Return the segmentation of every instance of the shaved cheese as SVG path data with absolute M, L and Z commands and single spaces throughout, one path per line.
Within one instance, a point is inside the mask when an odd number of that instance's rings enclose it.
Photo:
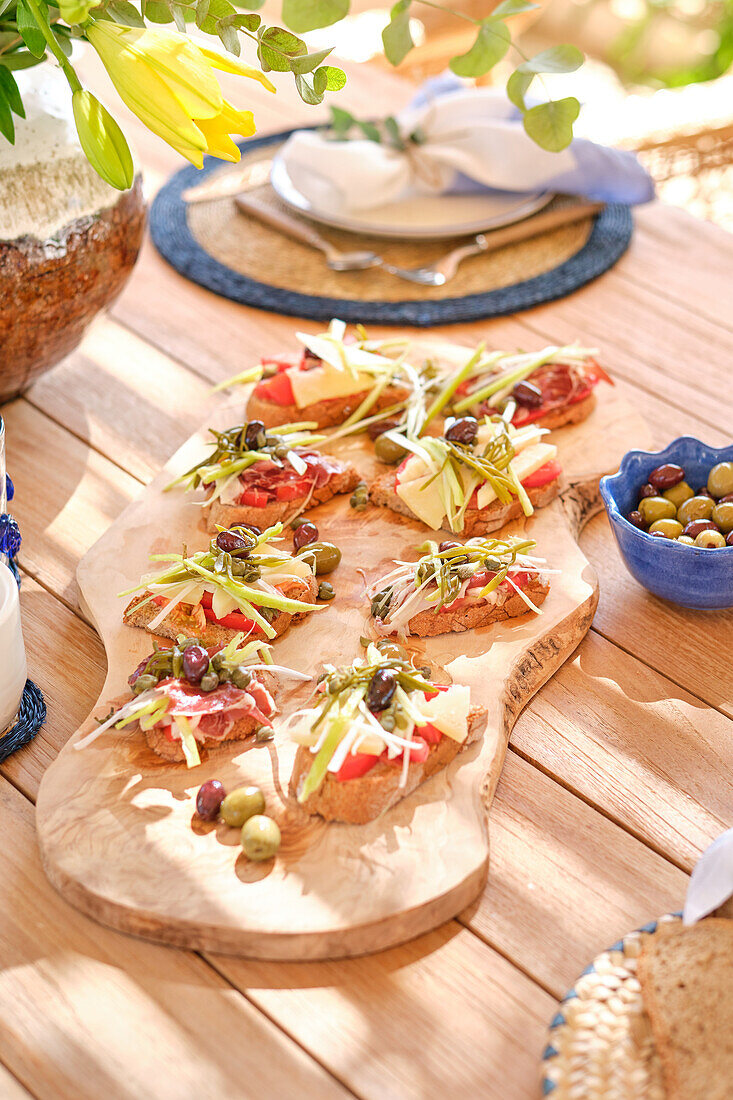
M 511 462 L 511 467 L 520 482 L 524 480 L 554 458 L 557 454 L 557 447 L 551 444 L 537 443 L 522 450 Z M 478 490 L 477 504 L 479 509 L 483 509 L 490 503 L 497 498 L 494 488 L 486 481 Z
M 441 692 L 420 704 L 420 711 L 426 722 L 434 726 L 447 736 L 456 741 L 461 742 L 465 741 L 468 733 L 468 716 L 470 708 L 470 689 L 464 685 L 453 685 L 446 692 Z
M 306 473 L 308 468 L 307 464 L 299 454 L 292 450 L 287 453 L 287 458 L 290 464 L 299 476 L 301 476 Z
M 348 396 L 368 390 L 374 385 L 374 376 L 360 371 L 353 373 L 328 364 L 324 364 L 310 370 L 304 371 L 292 369 L 287 372 L 291 384 L 296 406 L 302 408 L 325 400 Z
M 417 517 L 433 530 L 438 530 L 442 525 L 446 512 L 440 489 L 443 480 L 439 478 L 423 491 L 433 474 L 427 474 L 417 479 L 404 483 L 401 479 L 396 488 L 396 493 Z

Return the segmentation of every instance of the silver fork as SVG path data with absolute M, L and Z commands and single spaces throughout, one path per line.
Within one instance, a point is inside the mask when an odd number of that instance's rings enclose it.
M 447 254 L 433 264 L 413 269 L 400 268 L 382 261 L 382 266 L 386 271 L 403 279 L 424 285 L 433 286 L 442 286 L 454 276 L 461 262 L 466 258 L 486 251 L 489 247 L 489 242 L 483 234 L 478 234 L 467 243 L 456 247 Z

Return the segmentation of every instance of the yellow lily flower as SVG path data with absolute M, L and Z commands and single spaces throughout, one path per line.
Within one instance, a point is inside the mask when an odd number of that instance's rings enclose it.
M 205 152 L 227 160 L 238 161 L 241 154 L 229 134 L 249 136 L 255 132 L 252 111 L 237 110 L 223 98 L 215 70 L 222 70 L 255 79 L 273 93 L 276 89 L 261 71 L 202 47 L 184 35 L 156 29 L 129 27 L 99 19 L 86 27 L 86 36 L 101 59 L 116 89 L 127 106 L 151 130 L 197 167 L 202 168 Z

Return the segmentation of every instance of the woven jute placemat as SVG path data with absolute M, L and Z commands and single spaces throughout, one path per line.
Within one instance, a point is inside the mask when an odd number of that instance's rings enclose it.
M 662 934 L 679 923 L 680 915 L 672 913 L 631 933 L 595 959 L 564 998 L 560 1010 L 551 1023 L 547 1046 L 543 1055 L 542 1092 L 554 1100 L 666 1100 L 660 1060 L 657 1054 L 637 975 L 637 962 L 646 936 Z
M 464 260 L 455 277 L 442 287 L 423 287 L 397 278 L 377 268 L 340 274 L 329 269 L 321 253 L 238 211 L 233 199 L 221 199 L 185 206 L 180 192 L 202 180 L 202 174 L 188 167 L 175 175 L 157 196 L 151 212 L 151 234 L 160 252 L 176 269 L 202 285 L 236 301 L 278 312 L 326 320 L 335 315 L 349 321 L 428 325 L 470 320 L 509 313 L 566 295 L 612 266 L 627 247 L 631 234 L 631 218 L 627 208 L 611 204 L 599 216 L 551 230 L 540 236 Z M 319 233 L 341 250 L 369 248 L 399 267 L 415 267 L 434 262 L 467 238 L 431 241 L 385 240 L 318 226 Z M 287 134 L 276 134 L 241 144 L 244 163 L 271 158 Z M 267 183 L 251 193 L 261 204 L 282 205 Z M 206 164 L 204 174 L 212 179 L 229 168 L 215 161 Z M 557 197 L 549 208 L 577 201 L 567 197 Z

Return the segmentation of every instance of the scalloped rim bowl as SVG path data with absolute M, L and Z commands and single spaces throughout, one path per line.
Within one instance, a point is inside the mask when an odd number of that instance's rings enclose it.
M 600 490 L 618 547 L 627 569 L 641 585 L 656 595 L 682 606 L 703 610 L 733 608 L 733 546 L 713 550 L 693 547 L 670 540 L 654 537 L 632 525 L 625 517 L 637 504 L 639 490 L 654 468 L 671 461 L 685 468 L 686 478 L 695 489 L 706 482 L 709 469 L 721 461 L 733 461 L 733 445 L 716 449 L 688 435 L 676 439 L 660 452 L 630 451 L 623 457 L 617 473 L 603 477 L 600 482 Z

